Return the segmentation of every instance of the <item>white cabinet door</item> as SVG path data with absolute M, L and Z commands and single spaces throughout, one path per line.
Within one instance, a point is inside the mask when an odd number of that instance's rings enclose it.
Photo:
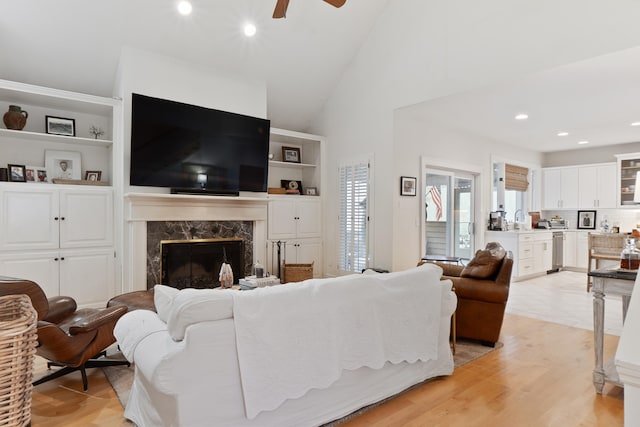
M 562 197 L 561 192 L 561 169 L 543 169 L 542 174 L 543 190 L 542 194 L 543 198 L 543 209 L 557 209 L 561 207 L 560 202 Z
M 72 296 L 79 305 L 101 305 L 115 295 L 114 268 L 114 257 L 113 250 L 109 249 L 95 250 L 81 250 L 61 251 L 60 262 L 60 294 Z
M 589 166 L 579 168 L 579 208 L 583 208 L 588 209 L 593 208 L 597 208 L 598 192 L 598 172 L 596 166 Z
M 576 232 L 572 231 L 565 231 L 563 234 L 563 267 L 577 267 L 576 253 Z
M 113 209 L 112 192 L 108 190 L 102 191 L 65 190 L 60 192 L 60 248 L 70 248 L 104 246 L 110 246 L 113 242 Z
M 561 169 L 561 180 L 560 184 L 561 188 L 561 208 L 566 209 L 573 209 L 578 208 L 579 174 L 579 169 L 575 167 L 570 168 L 565 168 Z
M 584 231 L 577 231 L 576 234 L 576 265 L 578 268 L 587 269 L 588 261 L 588 232 Z
M 321 206 L 319 200 L 301 200 L 297 202 L 297 238 L 320 237 L 321 231 Z
M 56 191 L 50 190 L 33 190 L 28 191 L 20 190 L 3 190 L 1 199 L 2 207 L 0 226 L 0 248 L 4 250 L 45 249 L 56 249 L 58 245 L 59 222 L 58 209 L 58 196 Z
M 269 203 L 268 214 L 268 233 L 269 239 L 277 240 L 278 239 L 287 239 L 296 237 L 296 203 L 292 200 L 274 200 Z M 297 196 L 289 196 L 293 198 Z
M 616 164 L 611 164 L 607 165 L 598 166 L 597 195 L 598 193 L 598 208 L 616 208 L 616 199 L 617 177 Z
M 57 296 L 60 295 L 59 282 L 59 269 L 60 259 L 58 251 L 51 251 L 33 252 L 29 251 L 28 253 L 20 253 L 4 254 L 0 255 L 0 274 L 7 276 L 25 279 L 33 281 L 41 287 L 47 297 Z

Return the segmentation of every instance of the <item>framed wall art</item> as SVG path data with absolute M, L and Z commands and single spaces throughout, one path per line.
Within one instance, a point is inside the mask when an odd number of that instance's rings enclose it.
M 48 172 L 49 179 L 72 179 L 81 180 L 81 157 L 80 152 L 47 150 L 45 152 L 45 166 Z
M 596 229 L 596 210 L 578 210 L 577 229 Z
M 282 146 L 282 156 L 283 162 L 297 163 L 301 163 L 301 153 L 300 148 L 296 147 L 290 147 Z
M 75 120 L 73 119 L 50 116 L 46 116 L 46 133 L 51 134 L 67 136 L 76 136 L 75 125 Z
M 411 177 L 401 176 L 400 187 L 400 194 L 403 196 L 416 196 L 416 191 L 417 177 Z
M 8 175 L 9 181 L 14 182 L 26 182 L 26 170 L 25 165 L 8 164 Z
M 90 181 L 100 181 L 101 179 L 101 171 L 91 171 L 87 170 L 85 173 L 85 180 Z

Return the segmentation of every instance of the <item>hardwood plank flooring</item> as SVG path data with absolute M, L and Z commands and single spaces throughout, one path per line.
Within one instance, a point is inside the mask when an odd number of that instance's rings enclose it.
M 594 361 L 593 332 L 581 329 L 510 314 L 506 314 L 501 337 L 503 347 L 456 370 L 452 376 L 435 380 L 407 392 L 342 424 L 343 427 L 380 426 L 445 426 L 449 427 L 464 426 L 563 426 L 623 426 L 623 390 L 618 387 L 606 384 L 603 395 L 596 394 L 592 382 L 592 372 Z M 33 395 L 32 422 L 33 427 L 84 427 L 88 426 L 117 427 L 132 425 L 123 418 L 123 410 L 116 396 L 100 369 L 89 372 L 89 390 L 84 394 L 79 373 L 35 387 Z M 606 335 L 605 340 L 605 358 L 613 356 L 618 340 L 618 336 Z

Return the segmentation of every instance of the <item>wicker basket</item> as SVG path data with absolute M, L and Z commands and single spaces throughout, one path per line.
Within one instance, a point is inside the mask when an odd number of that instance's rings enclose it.
M 314 263 L 313 262 L 310 264 L 289 264 L 283 263 L 282 270 L 282 283 L 298 282 L 313 278 L 313 267 Z
M 28 296 L 24 295 L 10 295 L 0 297 L 0 426 L 25 426 L 30 424 L 31 414 L 33 367 L 37 341 L 37 315 Z

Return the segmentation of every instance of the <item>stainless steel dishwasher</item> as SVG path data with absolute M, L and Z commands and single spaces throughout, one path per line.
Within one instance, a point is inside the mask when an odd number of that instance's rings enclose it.
M 563 267 L 563 245 L 564 235 L 562 231 L 554 231 L 552 234 L 552 269 L 548 271 L 548 273 L 557 272 Z

